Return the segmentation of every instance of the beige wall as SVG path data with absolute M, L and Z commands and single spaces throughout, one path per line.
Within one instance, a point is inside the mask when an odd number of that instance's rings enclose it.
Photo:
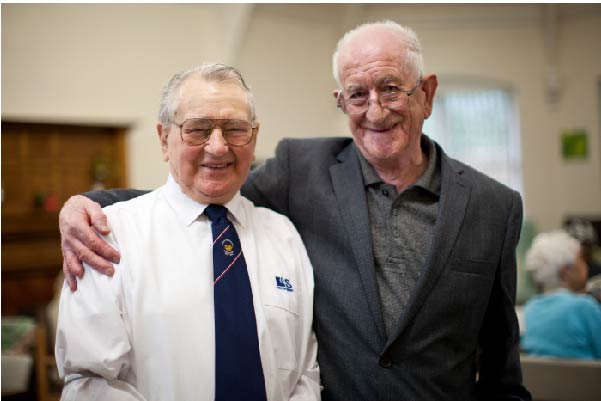
M 601 213 L 601 187 L 599 83 L 601 79 L 601 5 L 569 6 L 527 5 L 349 5 L 339 4 L 317 5 L 238 4 L 218 5 L 126 5 L 2 4 L 2 117 L 9 119 L 129 124 L 129 181 L 134 188 L 153 188 L 163 183 L 167 168 L 160 160 L 159 148 L 154 129 L 159 91 L 174 72 L 204 61 L 220 61 L 240 66 L 256 95 L 258 112 L 262 125 L 256 157 L 270 157 L 280 137 L 346 135 L 346 121 L 334 106 L 331 91 L 335 85 L 331 76 L 330 57 L 339 35 L 359 22 L 388 18 L 413 26 L 422 39 L 427 72 L 437 72 L 441 82 L 452 76 L 470 76 L 503 81 L 515 89 L 519 97 L 525 199 L 528 217 L 542 230 L 557 227 L 565 213 Z M 565 162 L 560 155 L 560 131 L 569 128 L 585 128 L 589 134 L 590 157 L 584 162 Z M 544 74 L 550 61 L 555 60 L 562 90 L 558 103 L 546 102 Z M 556 14 L 556 36 L 546 36 L 545 16 Z M 556 37 L 555 46 L 545 47 L 547 37 Z

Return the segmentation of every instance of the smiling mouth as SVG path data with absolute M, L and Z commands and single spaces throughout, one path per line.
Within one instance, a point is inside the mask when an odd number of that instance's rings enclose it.
M 385 133 L 391 130 L 392 128 L 393 127 L 387 128 L 378 128 L 366 127 L 365 130 L 368 131 L 376 133 Z
M 398 124 L 398 123 L 394 124 L 390 124 L 385 126 L 381 126 L 377 127 L 368 125 L 363 127 L 364 130 L 373 132 L 378 133 L 385 133 L 395 128 Z
M 201 167 L 206 168 L 218 170 L 225 169 L 231 166 L 234 163 L 228 162 L 230 163 L 203 163 L 202 162 Z

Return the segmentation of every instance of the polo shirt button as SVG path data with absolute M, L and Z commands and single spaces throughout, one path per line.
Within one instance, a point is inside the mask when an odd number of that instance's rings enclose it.
M 393 208 L 393 215 L 396 216 L 399 214 L 399 210 L 395 208 L 394 210 Z
M 389 195 L 389 191 L 386 189 L 383 189 L 381 192 L 383 193 L 381 194 L 387 197 Z
M 392 364 L 392 359 L 386 354 L 384 354 L 380 359 L 379 361 L 379 365 L 383 368 L 387 368 L 385 369 L 391 368 Z
M 393 236 L 397 238 L 400 236 L 400 232 L 398 230 L 394 230 L 393 232 Z

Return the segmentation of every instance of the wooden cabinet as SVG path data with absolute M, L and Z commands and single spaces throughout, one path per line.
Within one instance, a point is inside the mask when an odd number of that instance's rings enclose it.
M 8 122 L 2 121 L 2 315 L 23 313 L 34 314 L 39 307 L 48 303 L 53 295 L 54 287 L 53 283 L 62 266 L 58 225 L 58 212 L 63 203 L 72 195 L 87 191 L 95 187 L 126 187 L 125 139 L 126 127 L 118 127 Z

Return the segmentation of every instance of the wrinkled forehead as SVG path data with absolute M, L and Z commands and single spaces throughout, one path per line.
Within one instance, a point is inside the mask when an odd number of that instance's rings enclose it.
M 395 83 L 393 84 L 402 85 L 408 84 L 414 79 L 413 74 L 409 68 L 403 63 L 396 58 L 389 59 L 380 57 L 377 57 L 372 60 L 357 60 L 349 62 L 340 68 L 339 76 L 341 85 L 343 89 L 349 89 L 353 87 L 380 86 Z
M 341 83 L 343 90 L 350 91 L 367 90 L 371 87 L 376 88 L 382 88 L 391 85 L 402 86 L 409 85 L 409 82 L 403 78 L 403 75 L 397 72 L 376 71 L 363 74 L 355 74 L 347 76 Z
M 190 77 L 181 86 L 179 92 L 179 106 L 175 114 L 186 116 L 190 114 L 196 117 L 229 118 L 241 118 L 246 119 L 250 118 L 251 111 L 246 91 L 237 83 L 231 80 L 219 81 L 208 81 L 198 77 Z

